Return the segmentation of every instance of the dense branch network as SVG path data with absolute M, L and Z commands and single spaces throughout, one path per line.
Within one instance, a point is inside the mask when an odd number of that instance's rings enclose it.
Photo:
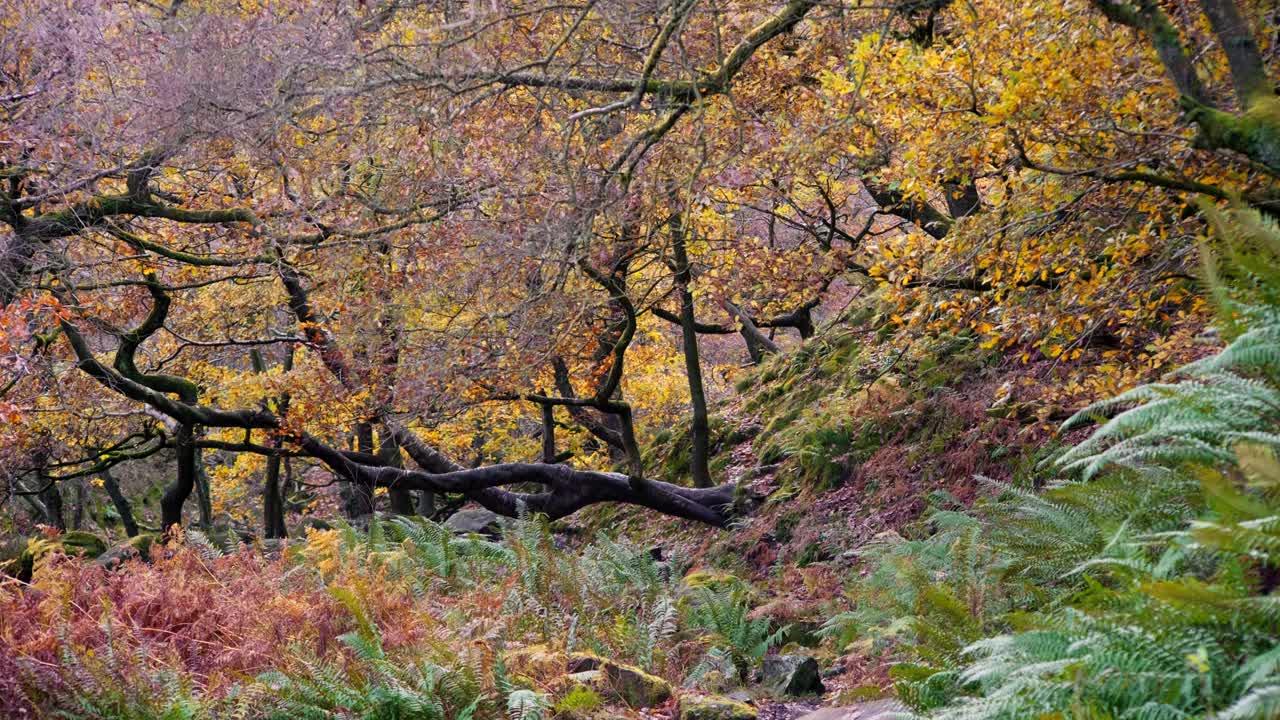
M 839 46 L 802 46 L 848 20 L 849 7 L 806 0 L 750 5 L 730 25 L 696 0 L 675 0 L 651 16 L 619 21 L 639 42 L 597 42 L 593 7 L 549 7 L 465 27 L 430 27 L 437 6 L 388 7 L 352 23 L 371 43 L 334 60 L 307 51 L 310 36 L 292 39 L 296 60 L 249 93 L 234 81 L 227 96 L 253 96 L 262 107 L 201 98 L 178 111 L 205 113 L 152 149 L 124 143 L 72 173 L 30 148 L 0 158 L 0 218 L 9 228 L 0 256 L 0 306 L 17 308 L 42 290 L 59 300 L 56 330 L 32 341 L 46 354 L 62 336 L 85 377 L 161 421 L 74 462 L 35 452 L 40 490 L 172 448 L 179 454 L 179 477 L 164 501 L 164 525 L 179 521 L 201 449 L 316 459 L 351 486 L 460 494 L 504 515 L 528 509 L 558 518 L 596 502 L 624 502 L 719 526 L 728 519 L 733 487 L 684 488 L 646 473 L 632 404 L 622 390 L 652 317 L 678 331 L 691 400 L 695 481 L 705 485 L 708 426 L 698 336 L 741 334 L 753 363 L 787 350 L 786 328 L 809 340 L 834 285 L 881 281 L 869 253 L 906 237 L 940 257 L 954 244 L 958 258 L 923 261 L 884 284 L 921 295 L 1003 298 L 1010 290 L 1053 291 L 1100 274 L 1053 261 L 1010 279 L 993 262 L 1014 223 L 1044 222 L 1007 245 L 1035 246 L 1037 235 L 1066 221 L 1096 188 L 1139 185 L 1275 208 L 1274 188 L 1260 181 L 1240 193 L 1189 163 L 1147 166 L 1150 152 L 1068 168 L 1082 153 L 1073 138 L 1045 153 L 1057 128 L 1040 135 L 983 108 L 1008 82 L 946 77 L 969 91 L 958 107 L 931 107 L 935 119 L 962 114 L 1000 137 L 990 158 L 950 145 L 925 191 L 897 182 L 906 128 L 880 128 L 852 66 L 831 69 L 814 58 L 844 58 L 861 38 L 908 42 L 919 55 L 946 45 L 956 24 L 951 3 L 892 3 L 881 22 L 857 24 Z M 1199 6 L 1221 48 L 1230 90 L 1212 88 L 1174 19 L 1155 0 L 1091 0 L 1097 11 L 1150 45 L 1200 135 L 1198 148 L 1246 158 L 1244 176 L 1273 179 L 1280 171 L 1274 85 L 1246 17 L 1232 0 L 1200 0 Z M 487 359 L 511 352 L 516 366 L 477 383 L 491 399 L 538 406 L 544 462 L 464 467 L 427 443 L 403 419 L 430 416 L 436 399 L 398 395 L 406 357 L 441 338 Z M 254 374 L 270 370 L 259 348 L 277 344 L 309 351 L 345 395 L 372 397 L 352 431 L 356 449 L 341 449 L 340 433 L 307 433 L 287 392 L 255 407 L 224 407 L 181 370 L 183 350 L 230 372 L 243 371 L 242 348 L 252 348 Z M 786 250 L 820 259 L 780 290 L 764 286 L 752 297 L 710 272 L 716 259 L 700 260 L 697 211 L 735 217 L 714 241 L 728 248 L 753 229 L 749 217 L 768 223 L 768 264 L 782 265 Z M 253 282 L 284 294 L 259 337 L 239 326 L 219 341 L 180 326 L 185 302 L 202 290 Z M 770 111 L 824 91 L 830 85 L 832 121 L 814 120 L 803 132 L 847 131 L 874 147 L 824 139 L 812 158 L 779 128 L 762 141 Z M 375 275 L 397 263 L 396 252 L 423 269 L 413 293 L 438 295 L 446 330 L 408 327 L 391 281 Z M 621 473 L 574 469 L 555 445 L 558 411 L 604 446 Z M 1017 192 L 1046 192 L 1047 206 L 1030 213 L 985 189 L 1026 173 L 1061 183 L 1061 195 L 1012 183 Z M 513 156 L 506 167 L 478 167 L 464 146 L 500 140 L 506 156 L 554 137 L 563 150 Z M 736 168 L 738 145 L 787 145 L 762 167 Z M 361 293 L 363 317 L 345 308 L 345 270 L 381 285 Z M 517 337 L 503 350 L 476 350 L 521 319 L 542 338 Z M 7 115 L 41 98 L 45 79 L 0 100 Z M 169 335 L 180 341 L 170 358 L 148 364 L 143 347 Z M 97 315 L 85 298 L 99 292 L 133 304 Z M 198 10 L 173 4 L 150 37 Z M 352 247 L 374 259 L 364 268 L 338 268 Z M 504 276 L 489 284 L 497 244 L 505 242 Z M 142 114 L 131 106 L 102 126 L 124 128 Z M 244 431 L 243 441 L 205 438 L 204 429 Z M 529 47 L 512 49 L 504 33 L 530 32 Z M 781 81 L 753 72 L 757 55 Z M 439 373 L 465 375 L 467 358 Z M 401 448 L 419 469 L 398 468 Z M 226 57 L 197 45 L 196 58 Z M 453 409 L 476 400 L 441 398 Z M 791 236 L 774 244 L 775 223 Z

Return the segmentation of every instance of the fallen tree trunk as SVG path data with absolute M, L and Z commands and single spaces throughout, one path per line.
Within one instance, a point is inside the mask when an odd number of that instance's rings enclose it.
M 736 486 L 727 484 L 709 488 L 689 488 L 650 479 L 639 482 L 627 474 L 576 469 L 563 464 L 511 463 L 467 469 L 450 460 L 403 427 L 387 421 L 387 429 L 423 471 L 372 467 L 354 462 L 342 453 L 323 455 L 324 447 L 308 446 L 309 438 L 302 439 L 303 448 L 338 472 L 370 473 L 369 478 L 375 485 L 442 492 L 461 493 L 494 512 L 509 516 L 518 516 L 521 503 L 529 512 L 542 513 L 553 519 L 564 517 L 590 505 L 603 502 L 619 502 L 648 508 L 665 514 L 723 527 L 731 516 Z M 520 493 L 501 489 L 505 486 L 533 482 L 548 488 L 543 493 Z
M 553 519 L 562 518 L 594 503 L 617 502 L 645 507 L 664 514 L 723 527 L 729 519 L 735 493 L 734 485 L 694 489 L 625 474 L 574 469 L 568 466 L 533 463 L 512 463 L 465 469 L 425 443 L 413 433 L 384 418 L 383 425 L 422 470 L 408 470 L 385 466 L 377 455 L 341 451 L 308 434 L 294 439 L 304 452 L 329 466 L 334 472 L 353 483 L 441 493 L 459 493 L 499 514 L 517 516 L 523 507 L 527 512 L 542 513 Z M 84 339 L 70 322 L 62 321 L 64 333 L 77 356 L 79 368 L 105 386 L 164 413 L 182 425 L 252 429 L 281 430 L 281 419 L 267 409 L 228 411 L 164 395 L 123 376 L 117 370 L 96 360 Z M 545 492 L 527 493 L 504 490 L 504 486 L 534 483 L 546 488 Z

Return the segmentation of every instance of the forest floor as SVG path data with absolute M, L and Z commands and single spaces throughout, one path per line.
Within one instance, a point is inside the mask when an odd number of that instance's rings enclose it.
M 826 619 L 850 609 L 852 592 L 869 571 L 863 549 L 886 539 L 930 534 L 921 521 L 930 508 L 966 509 L 984 492 L 980 476 L 1002 481 L 1032 482 L 1038 459 L 1058 441 L 1053 429 L 1066 415 L 1036 399 L 1059 363 L 1012 361 L 963 340 L 930 341 L 907 353 L 893 352 L 868 329 L 834 327 L 793 356 L 768 362 L 740 385 L 741 395 L 718 409 L 713 465 L 724 479 L 743 483 L 757 503 L 754 511 L 721 533 L 680 521 L 657 520 L 642 510 L 624 507 L 594 507 L 560 523 L 576 537 L 588 538 L 604 528 L 691 565 L 691 573 L 728 573 L 750 582 L 755 617 L 805 630 L 777 651 L 813 655 L 822 667 L 825 692 L 821 700 L 760 699 L 761 718 L 795 718 L 820 706 L 838 706 L 892 694 L 891 657 L 884 647 L 838 648 L 814 635 Z M 654 457 L 668 477 L 680 474 L 684 438 L 667 438 Z

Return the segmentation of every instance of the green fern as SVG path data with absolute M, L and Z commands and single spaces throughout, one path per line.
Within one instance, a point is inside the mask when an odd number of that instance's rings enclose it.
M 778 645 L 789 630 L 789 625 L 772 631 L 768 618 L 750 618 L 751 607 L 748 601 L 738 593 L 720 594 L 705 588 L 696 588 L 688 610 L 687 621 L 690 627 L 701 630 L 708 634 L 714 649 L 723 657 L 727 658 L 743 680 L 771 648 Z
M 1088 406 L 1063 423 L 1066 430 L 1114 415 L 1090 437 L 1057 459 L 1056 465 L 1066 471 L 1080 471 L 1086 479 L 1109 467 L 1147 468 L 1186 465 L 1213 465 L 1234 463 L 1233 445 L 1242 442 L 1280 450 L 1280 363 L 1280 226 L 1252 210 L 1239 208 L 1221 212 L 1208 205 L 1205 212 L 1219 234 L 1220 246 L 1215 252 L 1205 248 L 1205 275 L 1216 300 L 1223 330 L 1232 340 L 1221 352 L 1185 366 L 1171 375 L 1168 382 L 1141 386 L 1120 395 Z
M 549 703 L 545 695 L 526 689 L 517 689 L 507 695 L 507 707 L 509 720 L 542 720 L 549 707 Z
M 1280 614 L 1277 573 L 1280 564 L 1280 267 L 1280 228 L 1248 210 L 1208 211 L 1219 232 L 1231 231 L 1216 252 L 1223 265 L 1206 252 L 1206 274 L 1222 313 L 1222 332 L 1231 341 L 1221 352 L 1176 371 L 1165 382 L 1144 386 L 1086 408 L 1066 423 L 1066 429 L 1109 417 L 1089 438 L 1059 456 L 1053 466 L 1080 479 L 1057 482 L 1040 494 L 996 484 L 1001 496 L 979 510 L 988 544 L 996 548 L 989 570 L 1002 584 L 1030 578 L 1046 600 L 1021 632 L 1005 632 L 969 644 L 959 661 L 941 672 L 904 666 L 899 684 L 901 696 L 936 719 L 1055 717 L 1126 718 L 1273 718 L 1280 712 Z

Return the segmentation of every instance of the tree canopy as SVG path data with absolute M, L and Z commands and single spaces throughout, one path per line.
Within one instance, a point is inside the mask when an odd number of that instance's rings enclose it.
M 0 19 L 0 176 L 0 418 L 0 498 L 63 523 L 60 488 L 86 477 L 108 486 L 112 468 L 166 457 L 160 526 L 181 523 L 190 497 L 202 495 L 201 523 L 218 514 L 249 523 L 260 485 L 265 533 L 284 534 L 281 472 L 343 483 L 348 514 L 368 515 L 383 496 L 395 512 L 412 512 L 435 495 L 464 497 L 505 515 L 526 509 L 560 518 L 596 502 L 623 502 L 718 526 L 749 499 L 710 467 L 709 401 L 726 395 L 736 367 L 791 349 L 850 304 L 873 306 L 902 338 L 966 334 L 1012 358 L 1060 361 L 1037 390 L 1047 405 L 1075 408 L 1195 355 L 1206 309 L 1195 291 L 1193 248 L 1204 231 L 1195 196 L 1277 213 L 1280 130 L 1264 4 L 1219 0 L 1175 4 L 1141 0 L 843 2 L 442 0 L 399 2 L 29 0 Z M 648 465 L 645 447 L 667 427 L 688 427 L 691 488 Z

